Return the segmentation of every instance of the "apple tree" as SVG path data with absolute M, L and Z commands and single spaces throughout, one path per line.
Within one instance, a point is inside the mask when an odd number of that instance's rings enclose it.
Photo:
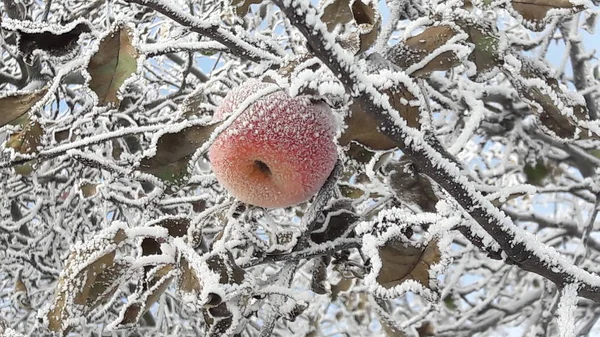
M 599 0 L 155 0 L 3 0 L 0 7 L 0 334 L 4 336 L 486 336 L 590 336 L 600 331 L 599 221 L 600 189 L 600 68 L 596 52 L 600 45 L 595 30 Z M 219 121 L 213 116 L 229 92 L 253 79 L 268 83 L 269 92 L 244 97 L 239 106 L 248 107 L 275 91 L 293 97 L 309 97 L 314 104 L 327 104 L 335 118 L 335 164 L 320 174 L 327 178 L 308 201 L 287 207 L 265 208 L 238 201 L 216 177 L 208 155 L 217 138 L 229 130 L 244 108 Z M 299 145 L 317 152 L 324 148 L 304 140 Z M 268 129 L 274 125 L 258 122 L 253 127 Z

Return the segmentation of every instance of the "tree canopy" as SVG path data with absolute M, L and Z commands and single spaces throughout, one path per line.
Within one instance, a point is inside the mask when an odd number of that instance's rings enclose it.
M 588 336 L 597 333 L 600 304 L 600 235 L 597 217 L 600 206 L 600 67 L 596 52 L 600 45 L 595 31 L 599 0 L 319 0 L 44 0 L 3 0 L 0 6 L 0 316 L 0 336 L 418 336 Z M 338 162 L 319 192 L 305 204 L 268 210 L 240 202 L 226 192 L 214 175 L 206 153 L 218 135 L 236 119 L 235 115 L 216 123 L 213 114 L 227 93 L 248 79 L 260 79 L 293 96 L 306 95 L 331 107 L 337 119 Z

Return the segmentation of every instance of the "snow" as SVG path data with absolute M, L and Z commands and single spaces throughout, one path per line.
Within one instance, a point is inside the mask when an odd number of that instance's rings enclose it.
M 579 285 L 577 284 L 568 284 L 562 289 L 558 306 L 557 313 L 558 337 L 576 337 L 576 315 L 575 315 L 577 307 L 577 296 Z

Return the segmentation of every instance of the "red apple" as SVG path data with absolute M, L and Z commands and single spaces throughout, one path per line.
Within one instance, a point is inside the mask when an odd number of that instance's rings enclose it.
M 305 201 L 318 192 L 333 169 L 337 158 L 336 146 L 334 142 L 336 120 L 327 104 L 313 101 L 307 96 L 290 97 L 285 91 L 279 90 L 255 101 L 224 131 L 217 137 L 208 154 L 214 172 L 218 180 L 233 196 L 246 203 L 267 208 L 289 207 Z M 246 98 L 271 85 L 257 80 L 249 80 L 229 93 L 221 103 L 215 114 L 215 120 L 226 119 Z

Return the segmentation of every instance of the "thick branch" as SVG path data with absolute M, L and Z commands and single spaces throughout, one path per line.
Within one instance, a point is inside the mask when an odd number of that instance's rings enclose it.
M 484 230 L 494 238 L 507 255 L 507 263 L 518 265 L 522 269 L 536 273 L 556 283 L 558 287 L 575 282 L 581 283 L 580 295 L 600 302 L 600 277 L 574 266 L 557 252 L 549 247 L 540 245 L 533 235 L 515 226 L 509 218 L 495 207 L 469 184 L 457 165 L 443 156 L 440 152 L 425 140 L 422 133 L 409 127 L 396 110 L 385 100 L 361 71 L 355 67 L 347 52 L 338 44 L 318 17 L 315 8 L 306 2 L 273 0 L 307 39 L 309 45 L 317 57 L 334 72 L 344 85 L 349 93 L 365 107 L 367 113 L 379 122 L 382 131 L 399 145 L 403 152 L 414 159 L 421 172 L 425 173 L 449 193 Z

